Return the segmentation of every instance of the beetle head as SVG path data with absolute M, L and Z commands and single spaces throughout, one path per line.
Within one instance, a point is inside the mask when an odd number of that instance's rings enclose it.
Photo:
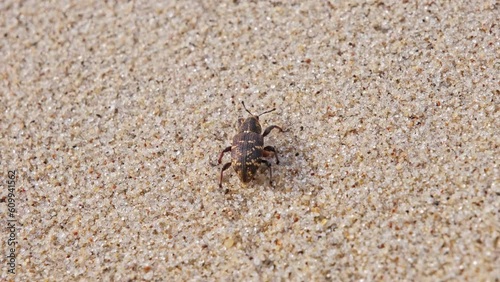
M 240 125 L 239 132 L 254 132 L 259 134 L 263 131 L 262 130 L 261 126 L 259 122 L 258 116 L 253 116 L 244 120 Z
M 244 109 L 252 116 L 244 120 L 243 119 L 239 119 L 239 132 L 254 132 L 259 134 L 263 131 L 259 122 L 259 116 L 273 111 L 276 109 L 274 108 L 272 109 L 264 112 L 258 115 L 253 115 L 246 107 L 243 101 L 242 102 Z

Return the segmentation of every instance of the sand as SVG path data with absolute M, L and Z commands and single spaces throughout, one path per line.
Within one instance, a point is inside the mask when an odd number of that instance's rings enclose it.
M 3 225 L 14 224 L 15 232 L 5 227 L 1 233 L 2 281 L 256 281 L 500 281 L 500 173 L 498 168 L 500 115 L 500 46 L 499 7 L 496 1 L 264 1 L 234 1 L 189 1 L 110 3 L 82 1 L 2 1 L 0 33 L 1 206 Z M 218 186 L 220 150 L 230 145 L 239 118 L 249 117 L 239 102 L 243 101 L 256 114 L 275 107 L 277 111 L 261 116 L 261 126 L 280 125 L 286 132 L 272 131 L 264 140 L 279 151 L 280 165 L 272 157 L 273 187 L 264 164 L 252 182 L 243 186 L 232 168 L 225 173 L 222 190 Z M 13 267 L 11 263 L 9 242 L 15 242 Z M 14 183 L 8 184 L 9 171 L 15 171 Z

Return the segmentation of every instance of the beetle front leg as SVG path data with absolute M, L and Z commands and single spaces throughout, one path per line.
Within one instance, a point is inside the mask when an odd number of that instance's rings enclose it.
M 262 163 L 263 163 L 267 165 L 269 169 L 270 173 L 270 184 L 272 187 L 272 171 L 271 164 L 270 162 L 266 160 L 261 159 L 259 160 L 261 164 Z
M 218 160 L 218 164 L 221 164 L 222 158 L 224 154 L 224 153 L 229 152 L 230 152 L 232 147 L 230 146 L 226 148 L 220 153 L 220 155 Z
M 220 180 L 219 187 L 222 188 L 222 182 L 223 176 L 223 172 L 228 169 L 231 165 L 230 161 L 229 163 L 226 163 L 221 170 L 220 176 Z
M 279 126 L 273 125 L 265 129 L 264 133 L 261 135 L 264 137 L 268 135 L 271 131 L 272 129 L 276 128 L 280 130 L 282 133 L 283 131 Z
M 270 157 L 273 153 L 276 159 L 276 164 L 279 164 L 279 161 L 277 152 L 275 148 L 271 146 L 267 146 L 263 148 L 263 156 L 265 157 Z

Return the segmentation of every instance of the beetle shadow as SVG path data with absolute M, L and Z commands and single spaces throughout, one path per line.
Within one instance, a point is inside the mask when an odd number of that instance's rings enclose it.
M 310 166 L 311 158 L 308 154 L 307 149 L 307 138 L 300 138 L 302 134 L 306 134 L 304 126 L 292 126 L 288 123 L 281 134 L 284 136 L 274 136 L 270 143 L 276 147 L 280 162 L 278 165 L 274 162 L 273 156 L 266 159 L 272 160 L 273 176 L 273 186 L 269 188 L 277 192 L 285 193 L 286 191 L 295 190 L 299 190 L 305 192 L 311 190 L 317 190 L 317 188 L 309 187 L 307 179 L 309 176 L 314 177 L 315 173 Z M 266 178 L 259 177 L 257 183 L 264 186 L 269 177 L 266 166 L 260 166 L 261 173 L 267 173 Z

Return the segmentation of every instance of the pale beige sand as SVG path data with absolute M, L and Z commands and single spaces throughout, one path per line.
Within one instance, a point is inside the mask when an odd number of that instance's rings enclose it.
M 7 222 L 7 171 L 14 168 L 18 173 L 15 191 L 17 228 L 16 275 L 7 274 L 8 230 L 1 233 L 2 280 L 33 281 L 165 281 L 169 280 L 238 281 L 346 281 L 445 280 L 498 281 L 500 260 L 500 186 L 499 173 L 500 30 L 497 1 L 355 1 L 239 1 L 170 1 L 168 5 L 136 0 L 126 4 L 106 4 L 76 1 L 1 1 L 0 57 L 2 221 Z M 280 124 L 287 132 L 272 131 L 265 142 L 278 148 L 282 164 L 273 166 L 274 188 L 264 167 L 252 183 L 243 187 L 232 169 L 225 174 L 223 191 L 218 188 L 218 153 L 231 142 L 237 118 L 248 116 L 239 103 L 243 100 L 257 113 L 276 106 L 277 112 L 261 116 L 262 125 Z

